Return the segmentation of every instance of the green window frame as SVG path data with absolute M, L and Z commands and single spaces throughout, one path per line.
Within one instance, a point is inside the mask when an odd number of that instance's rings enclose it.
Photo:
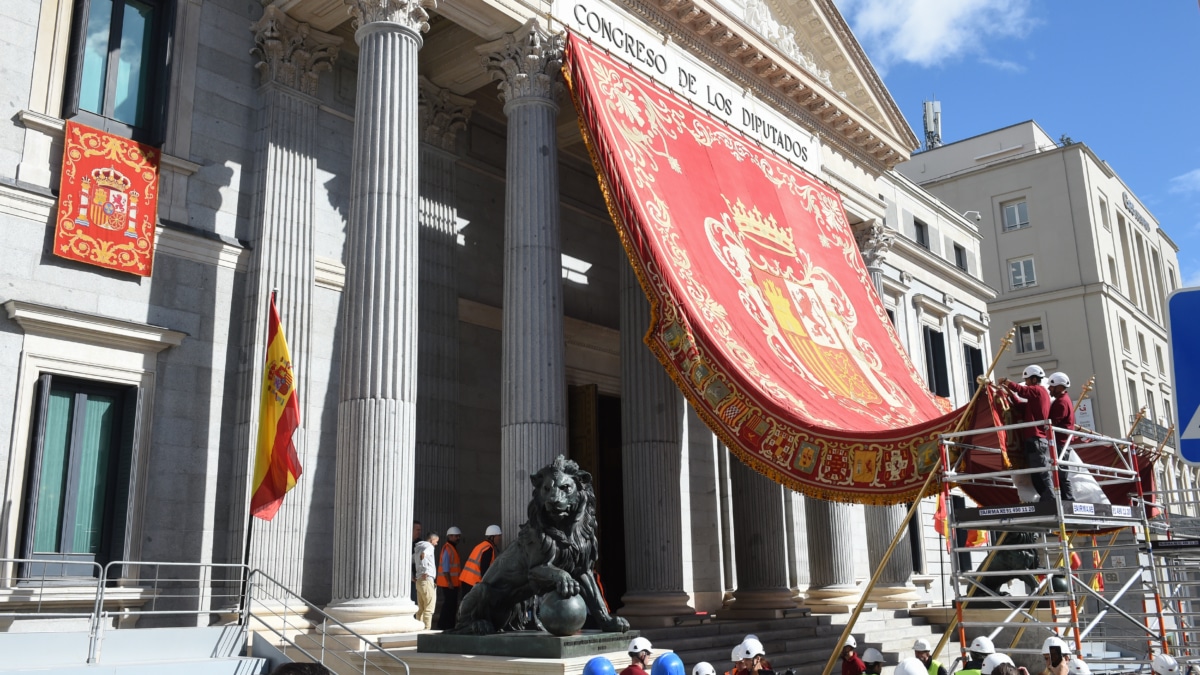
M 67 87 L 64 99 L 64 117 L 118 135 L 152 145 L 161 145 L 164 133 L 173 19 L 173 0 L 75 0 Z
M 91 563 L 103 564 L 122 557 L 127 549 L 126 537 L 138 396 L 138 388 L 75 379 L 51 374 L 41 374 L 36 387 L 31 451 L 26 480 L 22 557 L 40 562 L 26 564 L 23 578 L 94 576 L 95 570 Z

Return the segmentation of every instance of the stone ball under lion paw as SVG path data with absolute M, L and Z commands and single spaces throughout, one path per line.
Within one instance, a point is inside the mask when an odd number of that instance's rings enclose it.
M 542 597 L 538 614 L 538 618 L 547 631 L 554 635 L 561 636 L 573 635 L 581 629 L 587 617 L 587 606 L 580 594 L 565 598 L 556 591 L 551 591 Z

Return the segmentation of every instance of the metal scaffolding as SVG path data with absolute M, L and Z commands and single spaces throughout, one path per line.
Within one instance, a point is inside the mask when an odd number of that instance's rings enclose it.
M 964 651 L 974 636 L 989 635 L 1000 651 L 1031 664 L 1040 661 L 1042 640 L 1053 634 L 1062 638 L 1095 670 L 1142 670 L 1155 652 L 1178 653 L 1171 644 L 1194 644 L 1200 654 L 1200 636 L 1189 617 L 1198 568 L 1185 569 L 1200 559 L 1200 548 L 1179 548 L 1173 552 L 1179 564 L 1167 564 L 1168 555 L 1159 546 L 1162 511 L 1145 508 L 1155 500 L 1143 493 L 1141 471 L 1153 456 L 1130 441 L 1052 427 L 1044 421 L 949 433 L 941 438 L 943 495 L 947 508 L 956 622 Z M 1020 468 L 1009 464 L 1000 440 L 1039 425 L 1046 428 L 1052 453 L 1050 467 Z M 1056 496 L 1049 501 L 1021 502 L 1016 485 L 1034 474 L 1049 472 Z M 1065 470 L 1077 492 L 1084 475 L 1092 477 L 1092 496 L 1102 490 L 1113 498 L 1063 501 L 1059 490 L 1059 469 Z M 980 506 L 953 508 L 952 490 L 975 497 Z M 987 542 L 977 546 L 965 545 L 971 531 L 988 531 Z M 1091 449 L 1102 451 L 1106 464 L 1086 463 L 1078 455 L 1097 456 Z M 1192 516 L 1188 522 L 1199 534 L 1190 540 L 1200 547 L 1200 521 Z M 1059 449 L 1055 437 L 1070 439 Z
M 1147 549 L 1155 563 L 1155 582 L 1163 603 L 1164 630 L 1172 654 L 1182 663 L 1200 666 L 1200 613 L 1200 547 L 1200 508 L 1195 490 L 1160 490 L 1146 496 L 1150 540 Z

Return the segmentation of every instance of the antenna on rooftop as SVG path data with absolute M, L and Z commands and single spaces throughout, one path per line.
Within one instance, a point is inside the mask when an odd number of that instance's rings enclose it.
M 923 101 L 924 109 L 924 116 L 923 114 L 924 127 L 925 149 L 928 150 L 936 148 L 942 145 L 941 116 L 941 109 L 940 102 L 935 100 Z

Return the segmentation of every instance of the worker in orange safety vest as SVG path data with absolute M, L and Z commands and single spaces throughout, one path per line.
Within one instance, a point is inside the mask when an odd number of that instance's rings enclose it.
M 461 539 L 461 529 L 452 526 L 447 531 L 447 541 L 443 546 L 439 556 L 436 584 L 442 597 L 440 613 L 435 627 L 440 630 L 448 630 L 454 628 L 456 622 L 459 602 L 460 578 L 462 567 L 461 561 L 457 548 L 458 543 Z
M 461 597 L 465 597 L 470 591 L 473 586 L 479 583 L 494 560 L 500 545 L 501 535 L 501 528 L 497 525 L 489 525 L 486 530 L 484 540 L 473 549 L 466 563 L 460 576 L 461 588 Z

